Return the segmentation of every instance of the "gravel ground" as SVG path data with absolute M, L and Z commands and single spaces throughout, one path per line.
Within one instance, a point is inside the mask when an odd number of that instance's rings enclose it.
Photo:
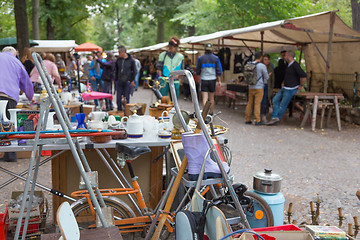
M 320 220 L 322 224 L 338 225 L 337 215 L 337 206 L 340 201 L 344 213 L 347 217 L 344 222 L 342 229 L 347 231 L 348 216 L 360 216 L 360 203 L 354 194 L 360 187 L 360 169 L 359 165 L 360 155 L 359 144 L 360 130 L 359 126 L 342 123 L 343 131 L 337 132 L 334 118 L 329 128 L 312 132 L 308 123 L 303 130 L 299 128 L 300 121 L 296 112 L 293 118 L 288 118 L 277 126 L 266 126 L 244 125 L 244 106 L 237 106 L 234 110 L 221 101 L 215 106 L 215 113 L 221 110 L 222 114 L 214 122 L 230 129 L 225 135 L 229 140 L 228 146 L 231 148 L 233 156 L 231 170 L 235 177 L 235 182 L 245 183 L 251 190 L 253 174 L 266 168 L 271 168 L 275 172 L 280 174 L 283 178 L 281 191 L 286 199 L 285 210 L 289 203 L 293 203 L 294 219 L 299 223 L 304 222 L 311 223 L 309 202 L 319 196 L 323 201 L 320 208 Z M 0 194 L 0 212 L 3 212 L 13 190 L 23 190 L 24 185 L 22 181 L 18 180 L 1 189 Z M 18 173 L 28 168 L 28 160 L 18 159 L 17 163 L 10 163 L 0 162 L 0 166 Z M 41 167 L 38 182 L 46 186 L 51 186 L 51 164 L 48 163 Z M 134 95 L 130 102 L 143 102 L 150 104 L 152 97 L 152 91 L 140 88 Z M 190 100 L 185 101 L 181 98 L 179 103 L 181 108 L 185 110 L 194 111 Z M 0 172 L 0 184 L 10 178 L 7 174 Z M 51 196 L 46 193 L 46 197 L 51 204 Z

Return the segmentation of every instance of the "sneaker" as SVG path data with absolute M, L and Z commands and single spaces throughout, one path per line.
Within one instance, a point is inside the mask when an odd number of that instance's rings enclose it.
M 273 118 L 273 119 L 269 121 L 266 125 L 271 126 L 269 125 L 274 125 L 280 121 L 280 119 L 278 118 Z
M 252 122 L 250 121 L 246 121 L 245 124 L 252 124 Z
M 255 122 L 256 127 L 257 126 L 259 126 L 266 125 L 264 123 L 260 122 Z

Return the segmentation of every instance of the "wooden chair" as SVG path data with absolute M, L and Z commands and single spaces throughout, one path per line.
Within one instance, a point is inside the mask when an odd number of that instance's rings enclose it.
M 60 206 L 57 211 L 57 222 L 59 226 L 61 232 L 61 236 L 58 240 L 79 240 L 80 238 L 80 233 L 78 225 L 75 217 L 69 203 L 67 202 L 63 202 Z

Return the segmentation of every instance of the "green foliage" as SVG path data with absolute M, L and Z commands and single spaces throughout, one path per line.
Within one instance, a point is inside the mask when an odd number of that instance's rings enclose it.
M 16 27 L 15 23 L 14 10 L 13 1 L 9 0 L 3 0 L 0 4 L 0 38 L 11 37 L 16 37 Z
M 351 1 L 349 0 L 315 0 L 314 3 L 314 11 L 317 12 L 332 10 L 334 10 L 338 9 L 340 11 L 337 13 L 344 22 L 351 27 L 352 25 L 352 18 Z

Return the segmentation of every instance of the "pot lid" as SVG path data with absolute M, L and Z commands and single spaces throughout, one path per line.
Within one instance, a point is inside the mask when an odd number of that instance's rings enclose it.
M 275 173 L 272 172 L 272 169 L 264 169 L 264 171 L 260 171 L 255 174 L 254 173 L 254 177 L 262 180 L 279 181 L 283 179 L 282 178 L 279 174 Z

